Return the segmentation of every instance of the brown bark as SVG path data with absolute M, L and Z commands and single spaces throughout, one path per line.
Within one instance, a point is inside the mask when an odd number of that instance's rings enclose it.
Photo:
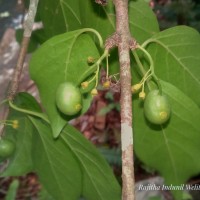
M 129 27 L 128 12 L 128 0 L 113 0 L 115 6 L 116 16 L 116 32 L 119 37 L 118 46 L 118 50 L 120 66 L 120 71 L 121 93 L 120 103 L 121 107 L 121 134 L 122 156 L 122 179 L 123 183 L 122 190 L 122 200 L 135 200 L 134 189 L 135 182 L 134 179 L 134 172 L 133 149 L 133 142 L 132 119 L 132 105 L 131 82 L 130 59 L 130 45 L 131 39 Z
M 37 10 L 38 0 L 30 0 L 29 10 L 24 23 L 24 30 L 23 39 L 21 45 L 19 56 L 15 69 L 11 83 L 8 93 L 8 100 L 12 101 L 16 95 L 20 80 L 20 78 L 23 68 L 23 66 L 30 39 L 35 16 Z
M 18 59 L 14 72 L 12 81 L 9 89 L 8 96 L 8 100 L 11 100 L 12 101 L 17 92 L 17 91 L 19 84 L 21 74 L 23 69 L 23 65 L 24 63 L 25 57 L 27 50 L 30 38 L 28 37 L 23 37 L 22 44 L 21 42 L 21 47 Z

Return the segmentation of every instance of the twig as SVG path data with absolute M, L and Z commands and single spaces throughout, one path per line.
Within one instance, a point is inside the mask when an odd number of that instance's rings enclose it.
M 115 6 L 116 16 L 116 32 L 119 36 L 121 40 L 118 40 L 118 50 L 120 66 L 121 95 L 120 103 L 121 107 L 121 134 L 122 156 L 122 179 L 123 183 L 122 190 L 122 200 L 135 200 L 135 191 L 134 193 L 135 187 L 134 172 L 133 149 L 133 141 L 132 118 L 132 105 L 131 82 L 130 59 L 130 44 L 132 40 L 130 35 L 128 15 L 128 0 L 113 0 Z
M 16 65 L 15 68 L 13 76 L 8 93 L 7 97 L 8 101 L 13 101 L 14 98 L 17 92 L 19 86 L 21 74 L 23 69 L 23 66 L 30 38 L 31 37 L 34 20 L 36 14 L 38 2 L 40 0 L 30 0 L 30 2 L 29 9 L 24 22 L 24 30 L 23 37 L 19 54 L 18 60 Z M 4 127 L 0 130 L 0 137 L 3 135 Z M 6 115 L 10 114 L 9 113 L 9 109 L 8 111 Z
M 23 66 L 24 62 L 27 51 L 28 46 L 32 31 L 32 29 L 36 12 L 37 10 L 38 0 L 30 0 L 30 3 L 28 13 L 24 22 L 24 32 L 20 50 L 18 59 L 14 72 L 10 87 L 8 93 L 8 100 L 12 101 L 14 98 L 17 92 L 20 80 L 21 72 L 22 74 Z

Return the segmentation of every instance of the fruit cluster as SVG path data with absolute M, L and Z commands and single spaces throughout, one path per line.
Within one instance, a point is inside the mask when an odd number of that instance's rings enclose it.
M 132 93 L 136 93 L 139 92 L 139 98 L 143 100 L 144 100 L 144 114 L 147 120 L 153 124 L 160 125 L 164 124 L 165 123 L 169 120 L 171 112 L 171 110 L 169 102 L 167 96 L 164 95 L 162 91 L 162 87 L 157 77 L 154 72 L 154 64 L 153 60 L 151 56 L 145 48 L 139 45 L 138 44 L 137 48 L 142 51 L 149 61 L 149 70 L 146 72 L 142 63 L 140 60 L 139 56 L 137 54 L 136 50 L 133 50 L 132 52 L 135 58 L 136 62 L 139 67 L 140 73 L 144 75 L 143 76 L 142 80 L 138 83 L 132 86 L 131 91 L 132 89 Z M 150 91 L 148 92 L 147 97 L 144 90 L 146 82 L 148 85 L 152 80 L 153 79 L 156 83 L 159 89 L 155 89 L 151 90 L 149 86 Z
M 81 90 L 71 82 L 64 82 L 59 85 L 56 92 L 56 103 L 57 107 L 60 111 L 66 115 L 71 116 L 76 114 L 80 112 L 83 106 L 82 103 L 82 97 Z M 107 64 L 107 69 L 106 80 L 103 84 L 103 88 L 107 89 L 111 88 L 110 87 L 111 82 L 108 75 L 108 51 L 105 51 L 103 55 L 95 62 L 95 58 L 92 57 L 88 57 L 87 61 L 90 65 L 91 62 L 95 68 L 96 65 L 96 70 L 94 76 L 89 81 L 85 81 L 81 83 L 81 86 L 83 90 L 87 89 L 90 84 L 94 81 L 95 81 L 95 87 L 91 89 L 90 93 L 93 97 L 94 96 L 98 95 L 98 91 L 97 88 L 99 76 L 100 64 L 103 59 L 106 58 Z

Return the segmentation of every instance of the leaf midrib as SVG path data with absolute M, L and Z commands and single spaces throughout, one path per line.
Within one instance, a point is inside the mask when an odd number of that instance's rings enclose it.
M 168 140 L 165 134 L 165 131 L 163 127 L 161 125 L 162 131 L 162 133 L 165 144 L 167 149 L 169 158 L 171 161 L 171 165 L 174 172 L 175 177 L 177 184 L 178 182 L 178 177 L 176 168 L 175 163 L 173 156 L 173 153 L 172 155 L 171 150 L 167 140 Z

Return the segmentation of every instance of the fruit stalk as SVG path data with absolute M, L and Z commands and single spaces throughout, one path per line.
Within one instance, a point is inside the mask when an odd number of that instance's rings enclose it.
M 128 0 L 113 0 L 115 6 L 116 16 L 116 32 L 119 37 L 118 44 L 118 50 L 120 66 L 121 98 L 120 97 L 121 113 L 121 135 L 122 157 L 122 179 L 123 183 L 122 188 L 122 200 L 135 200 L 134 189 L 135 185 L 134 174 L 133 148 L 133 141 L 132 118 L 132 105 L 131 82 L 130 59 L 130 42 L 131 38 L 130 33 L 128 19 Z

